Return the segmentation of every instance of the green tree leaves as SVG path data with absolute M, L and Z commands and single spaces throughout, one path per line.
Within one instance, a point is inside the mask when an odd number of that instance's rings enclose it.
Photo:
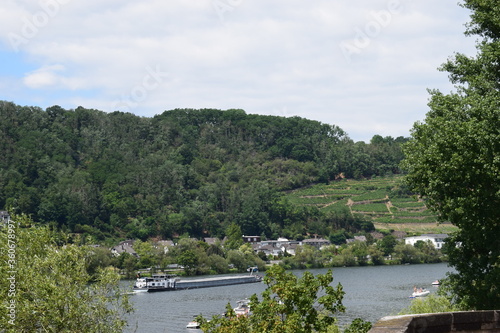
M 354 143 L 339 127 L 297 117 L 289 118 L 246 114 L 243 110 L 185 109 L 170 110 L 152 118 L 144 118 L 121 112 L 107 113 L 81 107 L 69 111 L 55 105 L 45 110 L 34 107 L 23 107 L 0 100 L 0 208 L 11 208 L 30 214 L 36 219 L 71 231 L 91 234 L 100 240 L 113 237 L 146 238 L 153 236 L 171 238 L 187 233 L 193 237 L 217 236 L 223 238 L 226 226 L 233 222 L 240 226 L 244 234 L 264 235 L 272 239 L 289 233 L 294 237 L 306 234 L 303 218 L 316 218 L 314 211 L 298 211 L 293 207 L 279 204 L 281 191 L 305 186 L 318 181 L 328 182 L 341 175 L 363 177 L 396 172 L 401 151 L 399 138 L 374 136 L 373 143 Z
M 235 223 L 231 223 L 227 228 L 227 229 L 225 233 L 227 238 L 225 242 L 224 247 L 229 250 L 233 250 L 237 249 L 243 244 L 241 228 Z
M 443 65 L 442 70 L 450 72 L 450 80 L 456 84 L 457 92 L 445 95 L 438 91 L 431 91 L 430 110 L 424 122 L 415 124 L 412 133 L 412 139 L 404 148 L 406 156 L 402 166 L 408 171 L 407 182 L 413 190 L 426 197 L 427 205 L 437 213 L 442 221 L 449 221 L 461 229 L 448 239 L 447 251 L 451 265 L 455 267 L 458 273 L 449 275 L 454 296 L 458 302 L 465 303 L 470 309 L 494 309 L 500 306 L 500 253 L 500 247 L 497 239 L 500 232 L 500 158 L 500 92 L 498 64 L 500 57 L 498 14 L 500 5 L 495 1 L 466 0 L 463 6 L 472 10 L 471 20 L 466 33 L 479 35 L 485 38 L 477 44 L 478 54 L 473 58 L 458 54 Z
M 228 303 L 226 316 L 216 316 L 210 321 L 203 320 L 202 328 L 204 332 L 229 332 L 262 332 L 277 333 L 288 332 L 293 333 L 327 332 L 336 331 L 336 319 L 333 315 L 346 311 L 342 303 L 344 293 L 340 283 L 335 287 L 331 286 L 334 278 L 331 271 L 323 275 L 320 274 L 316 276 L 309 272 L 305 272 L 300 278 L 278 266 L 273 266 L 266 274 L 265 281 L 267 288 L 262 294 L 260 300 L 257 295 L 253 295 L 250 299 L 251 316 L 236 316 Z M 360 328 L 357 332 L 367 332 L 372 326 L 358 319 L 354 327 Z
M 126 323 L 124 316 L 131 308 L 126 297 L 118 287 L 119 277 L 112 269 L 98 269 L 95 275 L 88 274 L 87 263 L 93 252 L 91 248 L 81 247 L 71 244 L 64 244 L 64 238 L 45 227 L 29 226 L 31 222 L 25 217 L 14 216 L 13 228 L 0 227 L 0 243 L 2 247 L 0 254 L 0 266 L 3 273 L 13 276 L 12 282 L 4 278 L 0 280 L 0 330 L 7 332 L 36 332 L 41 330 L 48 332 L 121 332 Z M 15 304 L 14 318 L 7 316 L 9 304 Z M 14 262 L 9 262 L 7 246 L 13 244 L 12 250 Z

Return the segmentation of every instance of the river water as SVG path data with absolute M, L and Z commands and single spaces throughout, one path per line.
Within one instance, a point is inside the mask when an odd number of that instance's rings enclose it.
M 435 264 L 384 266 L 346 267 L 333 268 L 334 286 L 341 283 L 345 292 L 343 304 L 346 308 L 346 313 L 336 315 L 341 325 L 350 322 L 357 317 L 374 323 L 384 316 L 394 315 L 410 305 L 411 301 L 409 297 L 413 291 L 413 286 L 428 288 L 433 294 L 437 289 L 430 284 L 435 280 L 444 278 L 447 272 L 454 271 L 445 263 Z M 214 315 L 223 313 L 228 302 L 235 307 L 238 300 L 247 298 L 254 294 L 260 295 L 266 288 L 265 283 L 254 283 L 240 285 L 166 292 L 133 294 L 130 298 L 135 310 L 129 319 L 129 326 L 126 332 L 149 333 L 172 333 L 201 332 L 200 330 L 186 329 L 187 323 L 200 313 L 207 319 Z M 312 269 L 313 274 L 324 274 L 328 269 Z M 131 291 L 133 282 L 127 281 L 122 283 Z M 297 270 L 293 273 L 299 276 L 305 271 Z

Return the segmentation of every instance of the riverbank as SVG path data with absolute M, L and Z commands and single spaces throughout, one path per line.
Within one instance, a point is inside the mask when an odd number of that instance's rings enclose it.
M 401 259 L 385 259 L 383 264 L 379 265 L 375 265 L 372 263 L 367 263 L 360 266 L 355 260 L 352 265 L 336 265 L 317 267 L 313 265 L 304 265 L 304 267 L 292 267 L 288 265 L 286 260 L 273 260 L 268 262 L 263 268 L 262 272 L 265 272 L 266 268 L 276 264 L 278 265 L 282 265 L 288 270 L 292 270 L 296 269 L 298 270 L 321 269 L 332 269 L 342 267 L 366 267 L 387 266 L 408 265 L 408 263 L 401 263 Z M 153 274 L 158 274 L 175 275 L 181 278 L 197 278 L 228 275 L 235 274 L 244 274 L 234 269 L 226 274 L 209 274 L 192 276 L 186 275 L 184 270 L 180 269 L 172 270 L 159 270 L 143 269 L 135 272 L 135 274 L 128 276 L 122 272 L 120 272 L 121 278 L 123 280 L 135 280 L 138 276 L 145 277 L 149 277 Z M 443 263 L 445 264 L 448 262 L 444 259 L 438 262 L 428 263 L 418 263 L 413 265 L 419 265 Z

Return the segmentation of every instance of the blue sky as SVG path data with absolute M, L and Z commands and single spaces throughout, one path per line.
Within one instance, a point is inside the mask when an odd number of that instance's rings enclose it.
M 340 126 L 355 141 L 368 140 L 375 134 L 386 136 L 408 136 L 413 123 L 424 119 L 427 111 L 428 88 L 449 92 L 452 88 L 446 75 L 436 69 L 455 52 L 475 55 L 474 40 L 463 35 L 470 13 L 452 1 L 410 0 L 364 0 L 342 1 L 320 0 L 190 0 L 145 0 L 141 1 L 117 0 L 89 0 L 84 2 L 75 0 L 5 0 L 0 5 L 0 62 L 0 99 L 45 108 L 56 104 L 69 109 L 81 106 L 107 111 L 121 110 L 148 117 L 173 108 L 242 108 L 248 113 L 284 116 L 298 116 Z

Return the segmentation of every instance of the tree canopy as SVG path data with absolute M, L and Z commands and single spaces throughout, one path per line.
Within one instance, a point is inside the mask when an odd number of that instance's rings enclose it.
M 88 272 L 89 259 L 92 255 L 92 248 L 68 243 L 64 234 L 54 232 L 45 226 L 35 226 L 26 216 L 19 216 L 0 228 L 0 243 L 2 247 L 0 254 L 0 266 L 3 277 L 0 281 L 0 331 L 5 332 L 96 332 L 121 332 L 126 325 L 125 316 L 131 309 L 126 295 L 119 288 L 119 275 L 112 270 L 106 269 L 100 270 L 93 275 Z
M 457 90 L 446 95 L 436 90 L 431 91 L 430 109 L 424 122 L 414 124 L 411 141 L 403 147 L 406 157 L 402 164 L 408 172 L 406 179 L 411 189 L 424 196 L 429 207 L 439 214 L 440 220 L 451 222 L 460 229 L 448 239 L 447 251 L 451 265 L 457 269 L 457 273 L 449 276 L 452 293 L 455 301 L 471 309 L 495 309 L 500 307 L 500 244 L 497 239 L 500 234 L 500 141 L 500 73 L 498 65 L 500 61 L 500 23 L 499 19 L 500 5 L 497 1 L 469 0 L 463 2 L 464 7 L 473 10 L 466 34 L 483 37 L 477 44 L 478 54 L 473 58 L 459 53 L 445 63 L 440 70 L 449 72 L 450 81 L 455 84 Z
M 281 192 L 319 182 L 328 182 L 340 177 L 367 177 L 399 172 L 398 164 L 402 157 L 400 145 L 406 139 L 376 136 L 370 143 L 354 142 L 339 127 L 297 117 L 283 117 L 246 114 L 243 110 L 181 109 L 166 111 L 151 118 L 120 112 L 107 113 L 81 107 L 69 111 L 55 105 L 44 110 L 37 107 L 22 106 L 0 100 L 0 208 L 30 214 L 34 219 L 71 232 L 91 234 L 101 241 L 111 237 L 145 239 L 155 236 L 170 238 L 186 234 L 195 237 L 223 237 L 230 224 L 235 222 L 241 229 L 242 234 L 272 237 L 299 228 L 294 226 L 308 218 L 318 218 L 318 213 L 308 208 L 296 208 L 283 202 Z

